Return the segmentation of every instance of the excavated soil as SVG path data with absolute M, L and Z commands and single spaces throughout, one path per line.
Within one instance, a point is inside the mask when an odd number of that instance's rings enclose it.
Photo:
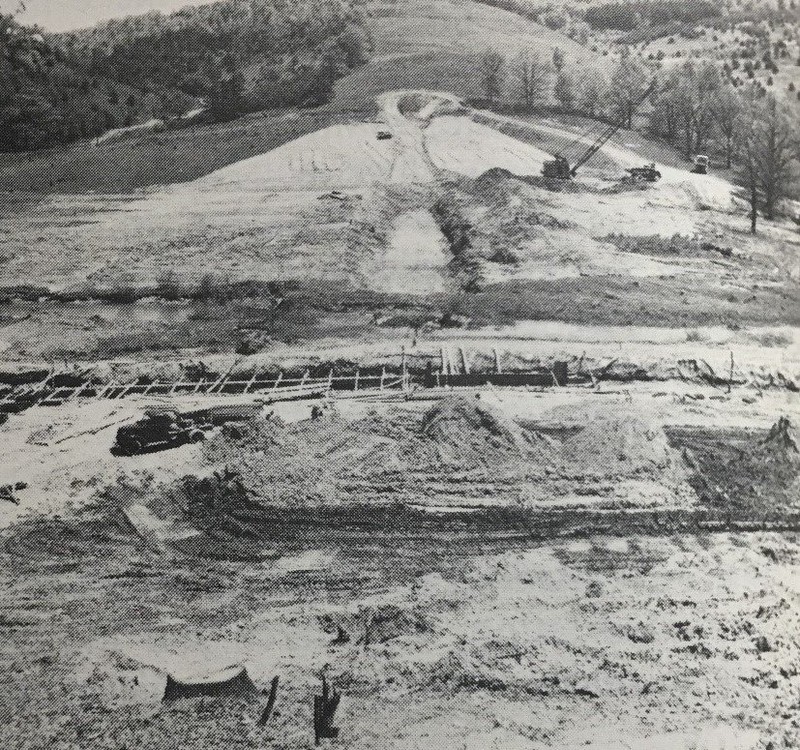
M 587 419 L 587 404 L 530 410 L 524 423 L 510 406 L 486 394 L 417 405 L 327 409 L 320 419 L 296 422 L 268 415 L 220 430 L 193 458 L 192 474 L 175 481 L 167 472 L 109 483 L 87 505 L 26 517 L 0 533 L 0 713 L 0 745 L 11 750 L 70 747 L 312 748 L 312 698 L 325 674 L 344 695 L 336 720 L 347 747 L 428 750 L 453 747 L 541 750 L 578 747 L 746 750 L 795 746 L 800 740 L 795 712 L 800 651 L 790 635 L 800 623 L 799 542 L 794 531 L 738 533 L 724 523 L 725 514 L 761 522 L 779 507 L 797 522 L 797 498 L 788 496 L 800 473 L 793 418 L 774 418 L 774 427 L 674 427 L 606 406 Z M 162 703 L 166 675 L 213 672 L 243 664 L 259 690 L 281 677 L 276 710 L 266 727 L 256 724 L 266 697 L 237 700 L 202 698 Z M 758 493 L 744 507 L 733 500 L 747 476 L 758 477 Z M 698 527 L 708 518 L 721 518 L 712 534 Z M 725 493 L 702 495 L 727 477 Z M 43 429 L 37 440 L 53 440 L 56 432 Z

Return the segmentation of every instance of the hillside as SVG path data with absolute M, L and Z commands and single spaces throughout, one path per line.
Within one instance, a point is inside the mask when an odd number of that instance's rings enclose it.
M 408 88 L 429 88 L 448 91 L 463 97 L 479 97 L 483 95 L 478 58 L 486 49 L 498 49 L 509 58 L 527 49 L 549 58 L 556 47 L 563 49 L 570 64 L 607 67 L 601 56 L 561 34 L 505 9 L 493 7 L 470 0 L 402 0 L 395 2 L 377 0 L 367 4 L 368 24 L 374 43 L 374 52 L 367 65 L 338 82 L 333 106 L 344 109 L 357 106 L 367 98 L 372 99 L 383 91 Z
M 69 59 L 64 50 L 57 42 L 36 30 L 20 26 L 7 16 L 0 16 L 0 151 L 34 150 L 53 144 L 101 134 L 108 129 L 146 121 L 169 111 L 175 113 L 190 108 L 195 100 L 193 96 L 173 90 L 157 89 L 145 90 L 135 83 L 130 85 L 103 75 L 91 75 L 86 68 Z
M 362 8 L 364 26 L 373 44 L 369 61 L 335 82 L 335 99 L 329 104 L 299 112 L 289 129 L 284 127 L 286 113 L 283 107 L 268 115 L 241 119 L 231 124 L 198 124 L 158 133 L 134 134 L 124 142 L 103 144 L 100 148 L 80 143 L 21 158 L 0 154 L 0 177 L 10 190 L 42 193 L 99 191 L 112 193 L 144 186 L 189 181 L 235 161 L 259 154 L 313 129 L 348 118 L 359 120 L 373 115 L 377 96 L 387 90 L 424 87 L 450 91 L 466 97 L 481 97 L 482 91 L 478 67 L 478 55 L 489 46 L 515 51 L 529 49 L 549 58 L 555 46 L 565 49 L 569 65 L 597 64 L 602 58 L 560 34 L 508 11 L 465 0 L 446 0 L 436 3 L 424 0 L 402 0 L 396 3 L 375 2 Z M 129 45 L 136 49 L 144 20 L 132 19 L 106 25 L 131 38 Z M 99 43 L 103 36 L 96 30 L 61 37 L 85 44 Z M 258 81 L 263 65 L 253 60 L 240 70 L 246 82 Z M 154 114 L 150 111 L 136 116 L 136 121 L 148 121 Z M 164 18 L 151 23 L 164 24 Z
M 347 351 L 382 342 L 391 348 L 412 329 L 447 338 L 487 326 L 513 326 L 524 321 L 554 320 L 584 326 L 662 326 L 686 342 L 717 326 L 746 331 L 797 326 L 797 240 L 791 224 L 783 219 L 765 223 L 758 236 L 747 236 L 747 213 L 732 184 L 714 175 L 692 175 L 686 169 L 659 165 L 663 178 L 657 185 L 629 184 L 625 170 L 645 159 L 633 141 L 611 146 L 564 189 L 542 182 L 539 173 L 557 143 L 578 139 L 581 134 L 554 121 L 537 121 L 525 141 L 500 131 L 518 122 L 486 111 L 467 114 L 451 94 L 399 91 L 380 96 L 380 122 L 340 122 L 190 182 L 131 195 L 52 196 L 31 205 L 23 195 L 7 204 L 0 281 L 8 296 L 3 337 L 6 359 L 104 358 L 170 351 L 260 352 L 282 345 L 302 357 L 308 342 L 322 337 Z M 768 356 L 743 333 L 736 347 L 738 360 L 774 367 Z M 791 343 L 793 334 L 778 332 L 764 340 Z M 704 351 L 705 361 L 715 361 L 728 350 Z M 388 141 L 376 138 L 382 128 L 394 134 Z M 655 358 L 674 356 L 672 345 Z
M 334 81 L 367 60 L 370 42 L 361 17 L 349 4 L 333 0 L 322 5 L 299 0 L 280 6 L 266 0 L 223 0 L 197 8 L 186 8 L 170 16 L 154 13 L 114 21 L 83 31 L 55 36 L 19 25 L 11 16 L 0 16 L 0 124 L 3 134 L 0 151 L 32 150 L 64 143 L 153 120 L 174 119 L 191 109 L 207 109 L 210 120 L 230 120 L 245 112 L 291 105 L 318 105 L 330 99 Z

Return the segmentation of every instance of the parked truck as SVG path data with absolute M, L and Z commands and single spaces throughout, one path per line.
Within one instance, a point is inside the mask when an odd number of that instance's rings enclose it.
M 253 418 L 262 410 L 261 402 L 247 402 L 247 403 L 215 405 L 207 408 L 184 412 L 180 412 L 173 408 L 152 408 L 146 411 L 144 417 L 136 422 L 120 427 L 112 451 L 115 455 L 130 456 L 166 450 L 184 445 L 203 441 L 210 430 L 229 422 L 243 422 Z
M 693 164 L 692 173 L 701 174 L 707 174 L 709 166 L 709 157 L 706 155 L 696 155 Z

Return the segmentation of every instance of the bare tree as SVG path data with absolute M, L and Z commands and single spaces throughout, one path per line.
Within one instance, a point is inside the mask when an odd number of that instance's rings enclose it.
M 698 66 L 692 62 L 687 62 L 667 78 L 654 100 L 654 107 L 650 121 L 651 130 L 658 134 L 664 135 L 672 142 L 677 142 L 682 138 L 685 158 L 690 159 L 692 154 L 703 148 L 712 131 L 715 120 L 714 113 L 714 106 L 721 84 L 718 72 L 712 64 Z
M 714 98 L 713 107 L 714 120 L 719 131 L 725 140 L 725 147 L 726 167 L 731 169 L 735 139 L 739 128 L 743 105 L 740 97 L 732 86 L 728 85 L 720 89 Z
M 552 53 L 552 62 L 554 67 L 557 72 L 561 72 L 566 64 L 566 54 L 563 49 L 559 47 L 554 47 Z
M 649 75 L 647 69 L 641 62 L 627 54 L 622 57 L 611 76 L 610 97 L 616 116 L 624 121 L 625 127 L 632 128 L 633 113 L 637 103 L 647 88 Z
M 800 157 L 800 151 L 790 116 L 777 102 L 774 96 L 770 95 L 760 100 L 752 97 L 745 112 L 741 151 L 741 182 L 747 191 L 750 207 L 751 233 L 756 233 L 758 212 L 760 207 L 766 219 L 773 220 L 779 202 L 786 195 L 793 173 L 793 162 Z
M 568 111 L 574 108 L 576 97 L 576 88 L 575 81 L 571 73 L 567 70 L 562 69 L 557 73 L 554 89 L 554 96 L 562 108 Z
M 605 76 L 596 68 L 592 67 L 585 70 L 579 75 L 577 83 L 577 94 L 578 104 L 581 109 L 588 114 L 593 117 L 603 110 L 603 105 L 608 93 L 608 82 Z
M 481 79 L 486 97 L 492 105 L 501 92 L 504 76 L 505 58 L 498 50 L 489 49 L 483 52 L 480 56 L 479 63 Z
M 513 71 L 518 83 L 519 90 L 526 109 L 530 110 L 548 100 L 551 92 L 552 82 L 552 68 L 550 64 L 526 49 L 518 55 L 513 64 Z
M 695 73 L 691 81 L 693 88 L 693 97 L 695 105 L 692 111 L 692 125 L 696 151 L 702 150 L 712 130 L 714 122 L 714 105 L 716 97 L 721 88 L 722 84 L 718 69 L 713 63 L 706 62 L 695 69 Z

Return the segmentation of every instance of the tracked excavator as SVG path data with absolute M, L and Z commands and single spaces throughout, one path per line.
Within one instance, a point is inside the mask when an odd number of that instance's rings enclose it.
M 584 164 L 589 161 L 616 132 L 625 125 L 627 117 L 614 124 L 609 125 L 583 153 L 571 164 L 565 156 L 559 154 L 552 160 L 547 161 L 543 164 L 542 173 L 543 177 L 562 179 L 571 179 Z M 654 79 L 644 93 L 633 103 L 632 112 L 636 111 L 641 104 L 648 98 L 655 89 L 656 82 Z M 651 176 L 649 172 L 645 179 L 656 181 L 660 176 L 653 167 Z M 583 136 L 579 136 L 573 143 L 573 145 L 583 142 Z M 637 168 L 637 171 L 650 169 L 649 164 L 647 167 Z

